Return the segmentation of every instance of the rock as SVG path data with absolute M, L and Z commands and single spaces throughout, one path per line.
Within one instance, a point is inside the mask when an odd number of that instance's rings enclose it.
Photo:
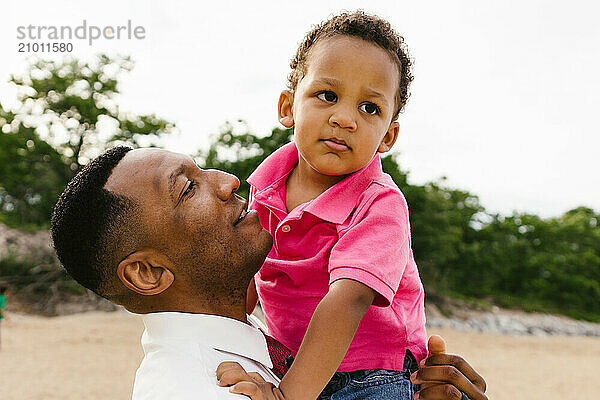
M 448 327 L 459 330 L 466 330 L 514 335 L 529 335 L 540 336 L 559 335 L 600 337 L 600 324 L 574 320 L 567 317 L 537 313 L 528 314 L 520 311 L 504 310 L 493 306 L 489 312 L 462 310 L 454 315 L 460 314 L 460 318 L 456 317 L 448 318 L 436 313 L 431 317 L 428 313 L 427 327 Z

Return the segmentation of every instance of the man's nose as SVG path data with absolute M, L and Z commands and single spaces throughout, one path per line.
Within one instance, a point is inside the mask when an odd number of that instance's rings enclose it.
M 332 126 L 336 126 L 343 129 L 346 129 L 352 132 L 356 130 L 356 125 L 355 110 L 348 105 L 338 103 L 334 109 L 332 114 L 329 119 L 329 124 Z
M 235 176 L 226 172 L 217 170 L 210 170 L 210 172 L 214 174 L 213 178 L 216 183 L 216 189 L 217 197 L 223 201 L 227 201 L 232 195 L 238 189 L 240 185 L 239 179 Z

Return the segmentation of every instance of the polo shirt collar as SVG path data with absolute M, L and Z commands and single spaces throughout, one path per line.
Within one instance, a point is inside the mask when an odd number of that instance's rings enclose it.
M 239 355 L 259 362 L 268 368 L 274 368 L 269 354 L 264 334 L 256 327 L 231 318 L 213 315 L 175 312 L 161 312 L 142 315 L 149 339 L 158 341 L 181 340 L 204 345 L 214 349 Z
M 247 181 L 259 191 L 271 188 L 278 188 L 287 178 L 298 161 L 298 153 L 295 143 L 291 142 L 283 146 L 267 157 L 249 177 Z
M 336 224 L 340 224 L 345 221 L 358 204 L 361 195 L 374 180 L 383 176 L 380 154 L 376 153 L 372 160 L 365 166 L 331 187 L 308 204 L 302 211 L 311 213 L 319 218 Z M 248 179 L 249 183 L 257 189 L 256 199 L 264 201 L 270 192 L 280 189 L 298 161 L 298 153 L 295 143 L 292 142 L 283 146 L 267 158 L 263 162 Z M 282 207 L 285 211 L 285 203 Z M 274 199 L 280 196 L 273 196 Z

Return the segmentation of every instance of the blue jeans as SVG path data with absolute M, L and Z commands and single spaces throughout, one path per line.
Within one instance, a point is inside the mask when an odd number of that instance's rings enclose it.
M 402 371 L 396 371 L 380 369 L 369 369 L 346 372 L 336 372 L 317 400 L 373 400 L 392 399 L 413 400 L 413 395 L 418 389 L 410 381 L 410 374 L 418 369 L 418 365 L 413 355 L 407 350 Z

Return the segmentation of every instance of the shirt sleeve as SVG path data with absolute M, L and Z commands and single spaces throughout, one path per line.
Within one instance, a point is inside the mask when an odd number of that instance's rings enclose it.
M 339 279 L 351 279 L 362 283 L 374 290 L 377 294 L 373 304 L 377 306 L 388 306 L 392 301 L 397 291 L 410 255 L 410 232 L 406 202 L 402 194 L 391 189 L 371 196 L 371 201 L 363 202 L 356 211 L 349 226 L 342 228 L 339 233 L 339 239 L 332 249 L 329 264 L 330 284 Z

